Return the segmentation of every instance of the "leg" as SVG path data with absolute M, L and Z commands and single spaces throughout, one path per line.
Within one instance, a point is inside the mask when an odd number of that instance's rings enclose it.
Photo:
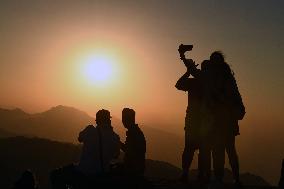
M 182 156 L 182 165 L 183 173 L 182 177 L 187 179 L 188 175 L 189 169 L 193 160 L 194 152 L 195 151 L 194 146 L 195 145 L 191 144 L 193 142 L 190 142 L 190 138 L 188 129 L 186 127 L 185 132 L 185 145 L 184 150 Z
M 216 137 L 214 142 L 212 150 L 213 162 L 214 173 L 217 180 L 222 182 L 223 181 L 224 173 L 225 155 L 225 148 L 224 141 L 223 143 L 222 137 L 218 138 Z
M 211 148 L 209 142 L 204 140 L 205 141 L 201 142 L 199 150 L 198 162 L 198 166 L 199 174 L 198 176 L 202 181 L 209 182 L 211 175 Z
M 239 182 L 239 162 L 237 153 L 235 145 L 235 136 L 232 136 L 228 138 L 226 142 L 226 151 L 228 155 L 230 165 L 232 169 L 232 171 L 234 178 L 235 182 Z

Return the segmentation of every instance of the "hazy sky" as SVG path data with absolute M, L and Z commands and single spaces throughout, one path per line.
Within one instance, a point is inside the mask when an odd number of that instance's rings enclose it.
M 135 108 L 140 116 L 140 120 L 155 116 L 158 119 L 172 124 L 176 122 L 182 124 L 187 102 L 187 97 L 185 93 L 177 91 L 174 87 L 176 81 L 185 70 L 184 66 L 179 60 L 177 50 L 179 43 L 194 44 L 193 51 L 187 54 L 198 62 L 208 58 L 211 52 L 215 50 L 222 50 L 235 73 L 240 91 L 247 109 L 246 119 L 257 119 L 282 121 L 282 115 L 284 104 L 283 74 L 284 68 L 283 62 L 284 56 L 283 50 L 284 44 L 284 1 L 274 0 L 266 0 L 250 1 L 245 0 L 231 1 L 224 0 L 190 1 L 157 0 L 147 1 L 63 1 L 47 1 L 31 0 L 21 1 L 0 1 L 0 84 L 1 88 L 0 105 L 4 107 L 19 107 L 29 112 L 39 112 L 59 104 L 73 106 L 86 111 L 93 115 L 98 109 L 103 107 L 111 109 L 114 115 L 120 116 L 120 110 L 125 106 L 130 106 Z M 102 51 L 108 56 L 112 56 L 117 73 L 109 84 L 104 87 L 100 87 L 88 84 L 83 78 L 81 70 L 82 64 L 80 57 Z

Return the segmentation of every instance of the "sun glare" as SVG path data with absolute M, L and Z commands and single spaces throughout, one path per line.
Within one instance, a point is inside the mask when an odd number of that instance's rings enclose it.
M 85 78 L 89 83 L 97 85 L 104 85 L 109 83 L 114 77 L 114 61 L 110 56 L 95 54 L 93 54 L 86 57 L 84 57 L 82 62 L 83 64 L 83 74 Z

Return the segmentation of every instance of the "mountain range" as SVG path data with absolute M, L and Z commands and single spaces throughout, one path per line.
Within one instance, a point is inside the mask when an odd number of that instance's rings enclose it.
M 75 108 L 66 106 L 59 105 L 41 113 L 31 114 L 27 113 L 20 109 L 0 109 L 0 137 L 22 136 L 31 137 L 37 137 L 63 142 L 78 144 L 77 138 L 80 131 L 86 126 L 90 124 L 95 124 L 95 118 L 90 116 L 86 113 Z M 277 133 L 272 129 L 265 131 L 257 129 L 256 126 L 265 128 L 262 122 L 255 122 L 245 128 L 247 132 L 240 132 L 242 133 L 237 139 L 237 147 L 239 152 L 242 171 L 258 174 L 272 183 L 276 184 L 279 178 L 281 162 L 284 156 L 283 143 L 281 136 L 281 132 Z M 157 160 L 168 162 L 180 168 L 181 156 L 184 144 L 182 136 L 171 133 L 161 129 L 157 129 L 147 125 L 139 124 L 146 138 L 147 144 L 147 158 Z M 114 129 L 120 136 L 122 141 L 125 139 L 125 132 L 120 119 L 113 117 L 112 122 Z M 155 123 L 156 127 L 160 128 L 164 128 L 162 124 Z M 193 168 L 196 168 L 196 158 L 193 163 Z M 269 125 L 270 128 L 273 126 Z
M 76 144 L 78 143 L 77 138 L 80 131 L 84 129 L 84 127 L 90 124 L 95 124 L 95 119 L 84 112 L 71 107 L 59 105 L 41 113 L 29 114 L 19 109 L 8 110 L 6 109 L 0 109 L 0 135 L 15 136 L 34 136 L 62 142 L 68 142 Z M 176 164 L 179 164 L 183 145 L 183 139 L 177 135 L 153 128 L 142 125 L 140 126 L 146 138 L 147 144 L 147 158 L 156 159 L 169 162 Z M 112 124 L 115 130 L 120 136 L 122 141 L 125 140 L 125 130 L 120 120 L 116 117 L 112 117 Z

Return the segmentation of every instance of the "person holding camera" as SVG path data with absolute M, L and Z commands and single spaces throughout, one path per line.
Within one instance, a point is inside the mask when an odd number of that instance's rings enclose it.
M 209 147 L 201 134 L 201 123 L 202 119 L 201 115 L 202 99 L 202 89 L 201 70 L 197 69 L 195 63 L 192 59 L 186 59 L 184 53 L 187 51 L 192 49 L 191 45 L 182 45 L 179 47 L 180 59 L 184 62 L 187 69 L 186 73 L 182 75 L 177 82 L 175 86 L 178 90 L 184 91 L 188 93 L 188 104 L 186 112 L 185 121 L 185 128 L 184 126 L 185 133 L 185 143 L 184 150 L 182 156 L 182 166 L 183 172 L 180 180 L 187 183 L 189 170 L 196 150 L 199 150 L 198 162 L 199 174 L 199 179 L 204 179 L 209 181 L 210 175 L 210 151 Z M 193 76 L 193 79 L 188 77 Z

